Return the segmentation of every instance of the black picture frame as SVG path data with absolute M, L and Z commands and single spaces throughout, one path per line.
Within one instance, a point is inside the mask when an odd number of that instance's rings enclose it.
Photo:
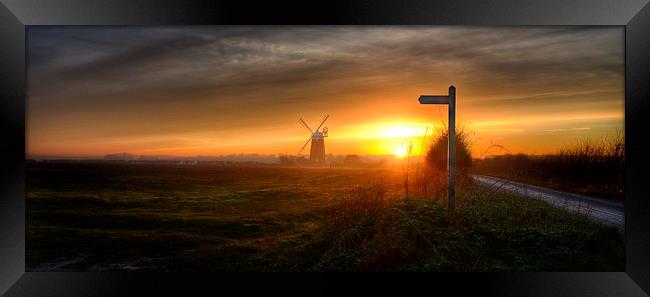
M 417 292 L 422 289 L 441 293 L 451 288 L 454 295 L 468 293 L 503 296 L 648 296 L 650 289 L 650 176 L 650 135 L 645 129 L 650 126 L 650 81 L 650 7 L 647 0 L 555 0 L 533 1 L 511 0 L 379 1 L 266 2 L 258 3 L 246 1 L 181 1 L 161 0 L 131 1 L 69 0 L 49 1 L 27 0 L 0 0 L 0 141 L 0 292 L 4 296 L 53 296 L 196 295 L 200 289 L 213 296 L 235 288 L 238 295 L 254 292 L 268 294 L 275 291 L 293 291 L 297 294 L 312 295 L 315 289 L 340 294 L 355 293 L 342 285 L 353 285 L 361 292 L 396 290 L 402 295 Z M 626 163 L 625 189 L 626 205 L 626 272 L 500 273 L 445 273 L 419 275 L 404 282 L 378 281 L 374 277 L 364 280 L 354 277 L 308 276 L 252 277 L 236 274 L 215 276 L 210 274 L 144 273 L 113 272 L 103 273 L 25 272 L 25 165 L 26 82 L 25 26 L 39 25 L 209 25 L 214 24 L 251 24 L 442 25 L 502 26 L 541 25 L 606 25 L 625 26 L 625 113 Z M 311 286 L 305 292 L 299 284 Z

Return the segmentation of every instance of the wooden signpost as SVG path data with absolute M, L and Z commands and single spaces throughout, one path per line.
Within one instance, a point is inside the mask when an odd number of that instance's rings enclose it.
M 448 207 L 451 211 L 455 209 L 455 195 L 456 173 L 456 153 L 455 130 L 455 118 L 456 100 L 455 96 L 456 90 L 453 85 L 449 87 L 448 95 L 421 95 L 418 100 L 420 104 L 448 104 L 448 160 L 447 164 L 448 174 Z

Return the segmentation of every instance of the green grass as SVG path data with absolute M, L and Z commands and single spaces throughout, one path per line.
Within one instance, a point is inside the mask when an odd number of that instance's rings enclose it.
M 615 228 L 594 223 L 582 216 L 571 214 L 540 201 L 501 192 L 495 192 L 473 185 L 465 185 L 459 198 L 460 205 L 456 213 L 448 213 L 441 200 L 432 201 L 421 198 L 395 199 L 377 199 L 375 192 L 361 199 L 367 200 L 358 204 L 375 206 L 362 215 L 350 205 L 350 201 L 343 201 L 321 236 L 326 251 L 313 270 L 356 271 L 624 271 L 624 238 Z
M 26 252 L 27 270 L 70 270 L 75 271 L 136 269 L 158 271 L 624 271 L 624 243 L 622 235 L 612 228 L 594 223 L 581 216 L 568 213 L 537 200 L 525 198 L 466 184 L 459 190 L 458 212 L 450 215 L 443 206 L 445 201 L 419 197 L 402 198 L 400 172 L 385 172 L 374 170 L 260 167 L 179 166 L 175 165 L 88 163 L 27 163 L 27 247 Z M 55 266 L 67 261 L 67 265 Z

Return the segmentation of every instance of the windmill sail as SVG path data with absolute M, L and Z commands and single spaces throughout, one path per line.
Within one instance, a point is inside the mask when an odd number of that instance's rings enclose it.
M 317 128 L 316 131 L 318 131 L 324 123 L 329 117 L 329 114 L 327 114 L 323 119 L 320 124 Z
M 300 117 L 299 122 L 303 124 L 303 126 L 313 134 L 315 132 L 313 131 L 312 131 L 310 127 L 306 124 L 302 118 L 301 119 Z
M 311 140 L 311 137 L 310 137 L 300 150 L 299 152 L 300 154 Z

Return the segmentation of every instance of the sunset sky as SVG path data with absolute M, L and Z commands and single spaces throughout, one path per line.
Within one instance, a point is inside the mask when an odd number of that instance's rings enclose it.
M 313 127 L 326 114 L 330 114 L 325 152 L 336 154 L 396 154 L 411 142 L 418 151 L 425 131 L 436 133 L 447 114 L 446 106 L 420 105 L 417 100 L 420 94 L 446 94 L 450 84 L 457 87 L 457 121 L 473 132 L 475 156 L 492 143 L 502 144 L 509 153 L 543 154 L 555 151 L 580 139 L 622 132 L 624 111 L 624 32 L 622 27 L 325 27 L 228 27 L 222 26 L 188 27 L 28 27 L 27 156 L 70 156 L 89 157 L 122 152 L 146 155 L 209 156 L 244 153 L 276 154 L 283 153 L 296 154 L 310 134 L 297 121 L 302 116 Z

